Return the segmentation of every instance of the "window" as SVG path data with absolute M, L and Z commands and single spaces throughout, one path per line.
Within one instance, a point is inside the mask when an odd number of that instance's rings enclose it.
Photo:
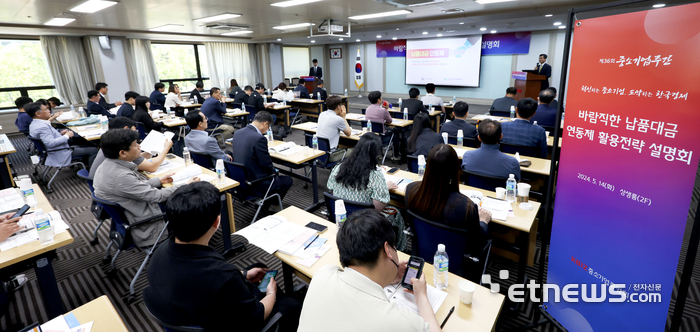
M 283 47 L 283 54 L 284 72 L 285 78 L 291 78 L 295 77 L 308 76 L 311 61 L 310 60 L 309 49 L 305 47 Z
M 202 80 L 206 88 L 208 88 L 208 67 L 206 63 L 206 53 L 204 45 L 168 44 L 164 44 L 152 43 L 152 51 L 160 81 L 166 84 L 166 91 L 169 84 L 178 84 L 182 93 L 188 92 L 194 89 L 197 81 Z
M 24 96 L 28 96 L 35 100 L 54 96 L 58 96 L 52 81 L 45 58 L 39 40 L 6 40 L 0 39 L 0 109 L 11 109 L 15 108 L 14 102 L 17 97 Z

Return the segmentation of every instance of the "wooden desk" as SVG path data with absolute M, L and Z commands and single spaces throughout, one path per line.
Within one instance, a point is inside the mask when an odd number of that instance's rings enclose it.
M 531 161 L 531 165 L 529 167 L 521 166 L 521 172 L 527 172 L 545 176 L 549 176 L 550 172 L 551 160 L 547 159 L 538 158 L 527 156 L 521 156 L 521 159 L 527 159 Z M 459 148 L 455 145 L 451 145 L 455 150 L 460 160 L 461 160 L 465 151 L 475 150 L 476 148 L 469 147 L 465 147 Z M 515 156 L 512 154 L 506 153 L 506 155 Z
M 430 119 L 434 126 L 435 131 L 440 134 L 440 118 L 439 118 L 442 113 L 441 111 L 437 110 L 433 110 L 433 111 L 428 113 Z M 397 107 L 393 107 L 393 108 L 387 110 L 393 115 L 400 114 L 399 118 L 403 118 L 403 117 L 402 113 L 404 112 Z
M 178 117 L 169 119 L 164 118 L 158 119 L 155 121 L 161 122 L 167 127 L 177 127 L 182 126 L 187 124 L 185 119 L 182 117 Z
M 318 117 L 323 110 L 323 106 L 325 102 L 321 100 L 311 99 L 304 99 L 298 98 L 300 99 L 295 99 L 288 103 L 292 106 L 299 108 L 300 112 L 304 115 L 312 117 Z
M 307 122 L 302 124 L 294 125 L 292 127 L 293 129 L 297 129 L 310 133 L 316 133 L 316 131 L 317 123 L 313 122 Z M 365 133 L 362 132 L 356 135 L 346 136 L 342 132 L 340 135 L 340 139 L 343 140 L 350 140 L 353 147 L 356 143 L 361 138 L 359 137 Z
M 407 127 L 412 125 L 413 124 L 413 120 L 406 120 L 394 118 L 392 118 L 392 122 L 384 125 L 387 125 L 385 126 L 400 127 Z M 360 122 L 362 121 L 366 121 L 366 119 L 365 115 L 354 113 L 347 113 L 346 116 L 346 120 L 351 121 L 356 121 Z
M 12 143 L 9 139 L 6 134 L 1 134 L 2 140 L 4 141 L 4 145 L 0 145 L 0 154 L 4 159 L 10 182 L 13 187 L 16 185 L 13 178 L 8 157 L 9 154 L 17 152 Z
M 109 299 L 105 294 L 69 312 L 73 314 L 80 324 L 84 324 L 93 321 L 92 332 L 105 332 L 128 331 L 122 320 Z
M 304 147 L 304 151 L 299 152 L 289 155 L 284 155 L 276 153 L 270 153 L 271 158 L 276 162 L 296 169 L 303 168 L 307 166 L 311 166 L 311 179 L 302 175 L 282 169 L 278 170 L 282 173 L 301 180 L 312 183 L 313 201 L 312 205 L 306 208 L 307 212 L 313 210 L 323 203 L 319 201 L 317 167 L 316 159 L 326 153 L 320 150 L 315 152 L 309 147 Z M 283 144 L 286 142 L 276 140 L 272 142 L 268 142 L 268 148 Z
M 195 108 L 200 107 L 203 105 L 201 104 L 189 104 L 185 105 L 181 105 L 177 107 L 188 108 Z
M 13 265 L 17 264 L 23 267 L 33 266 L 39 283 L 42 297 L 47 313 L 48 317 L 54 317 L 65 312 L 51 263 L 53 256 L 52 252 L 61 247 L 68 245 L 74 241 L 68 230 L 64 232 L 56 234 L 53 242 L 43 246 L 38 240 L 4 251 L 0 251 L 0 269 L 9 268 L 14 269 Z M 37 202 L 37 206 L 29 211 L 41 208 L 45 214 L 54 210 L 38 184 L 32 184 Z
M 442 323 L 450 309 L 455 305 L 455 310 L 442 331 L 493 331 L 499 315 L 505 299 L 504 295 L 497 293 L 492 293 L 487 288 L 477 285 L 472 305 L 465 305 L 459 301 L 459 282 L 464 279 L 450 272 L 449 277 L 449 285 L 446 291 L 448 295 L 445 301 L 439 309 L 436 315 L 438 323 Z M 289 221 L 303 226 L 312 221 L 328 227 L 328 229 L 320 236 L 329 240 L 326 243 L 331 245 L 331 249 L 311 267 L 306 267 L 297 263 L 298 257 L 277 252 L 273 254 L 283 262 L 283 272 L 287 289 L 291 289 L 288 285 L 292 285 L 292 274 L 295 270 L 298 276 L 310 279 L 322 266 L 333 265 L 339 266 L 339 252 L 336 243 L 336 237 L 337 229 L 335 224 L 292 206 L 276 214 L 283 216 Z M 433 266 L 426 261 L 424 268 L 427 284 L 433 285 Z M 400 260 L 408 260 L 409 256 L 399 251 Z
M 101 123 L 92 124 L 79 126 L 72 126 L 67 128 L 76 133 L 81 137 L 88 141 L 92 141 L 99 140 L 104 132 L 101 128 Z M 88 135 L 86 132 L 88 131 L 97 130 L 99 129 L 100 133 L 98 134 L 92 134 Z

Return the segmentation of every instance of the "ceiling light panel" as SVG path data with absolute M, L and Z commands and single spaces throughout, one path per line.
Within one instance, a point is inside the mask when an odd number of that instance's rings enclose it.
M 69 10 L 73 12 L 90 13 L 94 13 L 101 10 L 112 6 L 118 3 L 114 1 L 90 0 L 79 5 Z
M 282 30 L 292 29 L 306 27 L 313 25 L 315 25 L 311 23 L 298 23 L 300 24 L 296 24 L 280 26 L 273 27 L 273 29 Z
M 161 26 L 148 29 L 151 31 L 167 31 L 178 28 L 182 27 L 182 25 L 174 24 L 169 24 Z
M 245 31 L 236 31 L 224 33 L 220 34 L 223 36 L 232 36 L 248 34 L 253 33 L 253 31 L 247 30 Z
M 274 3 L 271 4 L 271 6 L 282 7 L 288 7 L 306 4 L 316 2 L 323 1 L 321 0 L 289 0 L 291 1 L 286 1 Z
M 63 26 L 72 22 L 75 21 L 75 18 L 54 18 L 49 21 L 45 23 L 45 25 L 54 26 Z
M 412 11 L 406 10 L 396 10 L 398 11 L 394 11 L 379 13 L 363 15 L 354 16 L 348 17 L 349 19 L 354 20 L 360 20 L 376 18 L 377 18 L 400 15 L 404 15 L 412 13 Z
M 196 19 L 193 21 L 207 23 L 209 22 L 220 21 L 238 17 L 242 17 L 241 16 L 240 14 L 227 13 L 223 13 L 218 15 L 207 17 Z

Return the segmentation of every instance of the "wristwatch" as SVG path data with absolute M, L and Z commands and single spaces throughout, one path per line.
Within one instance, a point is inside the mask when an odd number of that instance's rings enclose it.
M 247 272 L 249 271 L 245 270 L 241 270 L 242 274 L 245 280 L 246 279 L 247 281 Z

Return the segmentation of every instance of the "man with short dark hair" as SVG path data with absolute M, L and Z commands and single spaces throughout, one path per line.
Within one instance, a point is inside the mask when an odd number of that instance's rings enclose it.
M 197 81 L 195 85 L 195 89 L 191 90 L 190 98 L 194 98 L 194 103 L 197 104 L 201 104 L 206 100 L 201 96 L 200 92 L 204 90 L 203 89 L 204 85 L 202 81 Z
M 502 143 L 513 145 L 526 146 L 539 148 L 541 158 L 547 157 L 547 139 L 545 131 L 542 127 L 533 125 L 530 120 L 536 112 L 538 106 L 536 101 L 531 98 L 523 98 L 518 103 L 516 110 L 517 118 L 513 121 L 504 122 L 502 126 L 503 134 Z
M 484 176 L 495 177 L 508 178 L 510 174 L 514 174 L 517 181 L 519 181 L 521 173 L 520 166 L 516 159 L 501 152 L 499 142 L 503 137 L 501 126 L 499 122 L 488 119 L 480 122 L 478 129 L 478 139 L 482 142 L 479 149 L 467 151 L 463 154 L 461 169 L 466 172 Z
M 393 119 L 387 109 L 383 106 L 383 102 L 382 95 L 380 91 L 373 91 L 369 93 L 368 98 L 371 105 L 367 108 L 365 112 L 365 116 L 368 121 L 381 123 L 388 124 L 392 123 Z
M 221 159 L 231 161 L 231 157 L 221 150 L 217 141 L 214 137 L 212 137 L 205 131 L 207 127 L 207 119 L 205 115 L 199 111 L 191 111 L 184 117 L 191 130 L 189 134 L 185 138 L 185 144 L 189 151 L 207 155 L 212 159 L 212 164 L 216 165 L 216 160 Z
M 249 97 L 253 92 L 253 90 L 252 86 L 248 85 L 244 87 L 243 91 L 240 92 L 236 94 L 234 100 L 233 104 L 239 104 L 241 105 L 241 109 L 245 111 L 245 107 L 248 103 Z
M 271 126 L 272 117 L 268 111 L 259 111 L 255 116 L 252 123 L 236 132 L 233 139 L 234 144 L 232 149 L 233 161 L 239 163 L 244 164 L 249 173 L 254 177 L 252 180 L 268 176 L 277 172 L 273 165 L 268 149 L 268 145 L 267 140 L 264 135 Z M 274 183 L 269 194 L 279 193 L 282 200 L 293 183 L 292 178 L 288 176 L 280 176 L 278 175 L 274 177 Z M 254 189 L 260 196 L 264 195 L 270 185 L 270 181 L 263 181 L 257 185 Z M 268 200 L 264 206 L 265 211 L 270 205 L 272 200 Z
M 18 109 L 17 120 L 16 118 L 15 124 L 20 132 L 24 133 L 25 135 L 29 135 L 29 127 L 32 121 L 32 117 L 25 112 L 24 107 L 29 104 L 33 103 L 33 99 L 29 97 L 19 97 L 15 100 L 15 104 Z
M 172 140 L 166 138 L 163 150 L 157 156 L 153 158 L 150 152 L 142 152 L 139 157 L 132 161 L 137 167 L 138 171 L 155 172 L 160 167 L 173 144 Z M 123 116 L 118 116 L 109 120 L 108 130 L 119 129 L 128 129 L 137 132 L 136 123 L 134 120 Z M 102 150 L 100 150 L 97 154 L 90 168 L 89 177 L 90 179 L 94 179 L 95 174 L 100 165 L 103 163 L 106 158 Z
M 517 93 L 517 89 L 514 87 L 510 87 L 506 89 L 506 93 L 504 97 L 495 99 L 490 109 L 489 110 L 489 114 L 493 116 L 497 116 L 510 117 L 510 108 L 517 106 L 517 101 L 515 97 Z
M 415 88 L 411 88 L 409 91 L 409 99 L 402 100 L 402 107 L 401 111 L 403 112 L 403 109 L 408 109 L 408 113 L 411 119 L 421 112 L 428 113 L 427 109 L 421 100 L 417 99 L 420 93 L 419 89 Z
M 242 270 L 227 262 L 221 254 L 208 244 L 221 223 L 220 213 L 221 209 L 220 192 L 213 184 L 201 182 L 180 187 L 169 198 L 166 209 L 168 220 L 174 236 L 158 247 L 149 263 L 147 274 L 149 285 L 144 291 L 144 302 L 153 315 L 166 323 L 178 326 L 198 326 L 210 331 L 229 331 L 234 325 L 236 331 L 260 331 L 268 318 L 278 312 L 283 313 L 278 325 L 281 331 L 296 331 L 301 307 L 299 302 L 280 293 L 273 277 L 263 294 L 257 286 L 268 270 L 264 265 L 259 263 Z
M 168 188 L 161 188 L 162 184 L 173 183 L 172 173 L 144 180 L 133 161 L 141 156 L 141 150 L 138 141 L 138 133 L 129 129 L 114 129 L 108 131 L 101 136 L 100 144 L 106 159 L 96 171 L 94 179 L 94 193 L 96 197 L 109 201 L 115 202 L 121 205 L 127 218 L 130 223 L 156 216 L 162 213 L 158 203 L 164 203 L 176 189 L 179 185 L 174 185 Z M 131 226 L 130 232 L 135 244 L 140 247 L 153 246 L 159 234 L 167 224 L 162 220 Z M 198 177 L 193 177 L 188 183 L 200 181 Z
M 317 59 L 313 59 L 313 62 L 312 60 L 313 67 L 310 68 L 309 75 L 307 76 L 314 76 L 318 78 L 319 80 L 322 78 L 323 74 L 322 68 L 318 66 L 318 61 Z
M 425 88 L 426 88 L 426 95 L 420 98 L 424 105 L 428 105 L 428 107 L 431 105 L 445 114 L 444 102 L 441 98 L 434 95 L 435 91 L 435 85 L 432 83 L 428 83 Z
M 397 238 L 391 222 L 379 212 L 373 209 L 365 209 L 352 214 L 339 229 L 336 240 L 342 268 L 335 265 L 327 265 L 319 269 L 314 275 L 304 301 L 298 331 L 315 332 L 340 330 L 347 331 L 369 331 L 436 332 L 441 330 L 427 296 L 427 289 L 425 273 L 419 279 L 411 277 L 412 291 L 404 290 L 414 295 L 419 315 L 389 301 L 383 287 L 400 282 L 406 269 L 406 261 L 400 261 L 396 248 Z
M 135 99 L 141 95 L 133 91 L 129 91 L 125 93 L 125 103 L 121 106 L 117 112 L 117 117 L 123 116 L 124 117 L 131 118 L 135 112 L 134 105 L 135 107 Z
M 557 94 L 557 89 L 554 87 L 551 86 L 546 89 L 553 91 L 552 92 L 554 93 L 554 97 L 555 99 L 548 105 L 551 107 L 555 109 L 556 110 L 558 110 L 558 101 L 556 100 Z
M 63 105 L 59 98 L 55 97 L 51 97 L 46 100 L 50 103 L 50 107 L 52 110 L 59 106 Z
M 316 133 L 319 138 L 324 138 L 329 140 L 331 152 L 328 162 L 333 162 L 340 161 L 345 154 L 346 158 L 352 151 L 352 149 L 342 149 L 338 150 L 339 133 L 342 132 L 349 137 L 352 133 L 352 129 L 346 119 L 347 110 L 342 102 L 342 99 L 338 96 L 332 96 L 327 99 L 326 104 L 328 109 L 320 114 L 318 118 L 317 132 Z
M 327 93 L 325 89 L 324 88 L 324 84 L 323 80 L 319 80 L 317 83 L 317 87 L 313 90 L 313 94 L 312 98 L 317 100 L 319 99 L 318 97 L 320 93 L 321 98 L 324 102 L 327 98 Z
M 305 82 L 306 82 L 304 78 L 300 78 L 299 81 L 298 85 L 295 87 L 294 92 L 299 91 L 300 96 L 298 97 L 304 99 L 306 99 L 310 98 L 309 92 L 307 88 L 304 86 Z
M 166 98 L 164 94 L 165 88 L 165 84 L 159 82 L 154 85 L 154 90 L 149 96 L 151 106 L 150 107 L 151 110 L 165 110 L 165 104 Z
M 117 106 L 119 106 L 123 104 L 123 103 L 118 101 L 112 104 L 106 102 L 105 97 L 108 92 L 108 86 L 107 84 L 102 82 L 98 82 L 95 86 L 95 90 L 99 92 L 100 95 L 99 104 L 101 106 L 107 110 L 109 110 Z
M 88 97 L 87 108 L 89 115 L 104 115 L 111 119 L 116 116 L 111 113 L 100 104 L 101 97 L 100 93 L 96 90 L 89 90 L 88 93 Z
M 34 138 L 41 140 L 47 150 L 53 151 L 47 155 L 45 162 L 45 166 L 58 167 L 63 167 L 70 164 L 72 158 L 81 158 L 85 166 L 89 168 L 93 161 L 97 153 L 98 149 L 94 147 L 85 147 L 75 146 L 71 152 L 69 143 L 69 139 L 73 137 L 74 133 L 70 130 L 66 129 L 59 131 L 54 128 L 49 120 L 51 114 L 47 107 L 39 103 L 31 103 L 24 106 L 25 113 L 33 118 L 29 126 L 30 135 Z
M 453 110 L 455 119 L 453 121 L 447 122 L 441 127 L 441 133 L 447 133 L 448 136 L 457 137 L 458 131 L 461 130 L 464 138 L 476 138 L 478 135 L 475 126 L 467 122 L 466 119 L 468 115 L 468 104 L 462 101 L 458 101 L 454 106 Z
M 541 91 L 538 98 L 539 104 L 535 114 L 530 120 L 534 123 L 535 121 L 541 126 L 553 127 L 555 125 L 557 110 L 549 105 L 553 100 L 555 96 L 555 93 L 549 89 L 546 89 Z
M 271 124 L 275 124 L 277 120 L 277 116 L 271 112 L 274 112 L 274 107 L 275 103 L 273 102 L 267 103 L 265 104 L 262 96 L 265 94 L 265 86 L 261 83 L 257 83 L 255 87 L 255 91 L 250 94 L 247 105 L 255 107 L 257 111 L 267 110 L 270 114 L 272 116 L 272 120 Z
M 547 54 L 540 54 L 539 57 L 538 63 L 535 68 L 536 74 L 542 75 L 546 77 L 545 79 L 541 81 L 541 90 L 546 90 L 549 86 L 549 79 L 551 76 L 551 70 L 552 70 L 550 65 L 546 63 L 547 58 L 548 58 Z
M 216 87 L 212 87 L 210 91 L 210 97 L 205 100 L 200 109 L 203 114 L 205 115 L 208 120 L 208 129 L 212 129 L 217 128 L 217 130 L 221 130 L 223 135 L 224 140 L 231 138 L 235 129 L 230 125 L 224 123 L 222 115 L 226 113 L 225 101 L 227 97 L 221 93 L 220 89 Z

